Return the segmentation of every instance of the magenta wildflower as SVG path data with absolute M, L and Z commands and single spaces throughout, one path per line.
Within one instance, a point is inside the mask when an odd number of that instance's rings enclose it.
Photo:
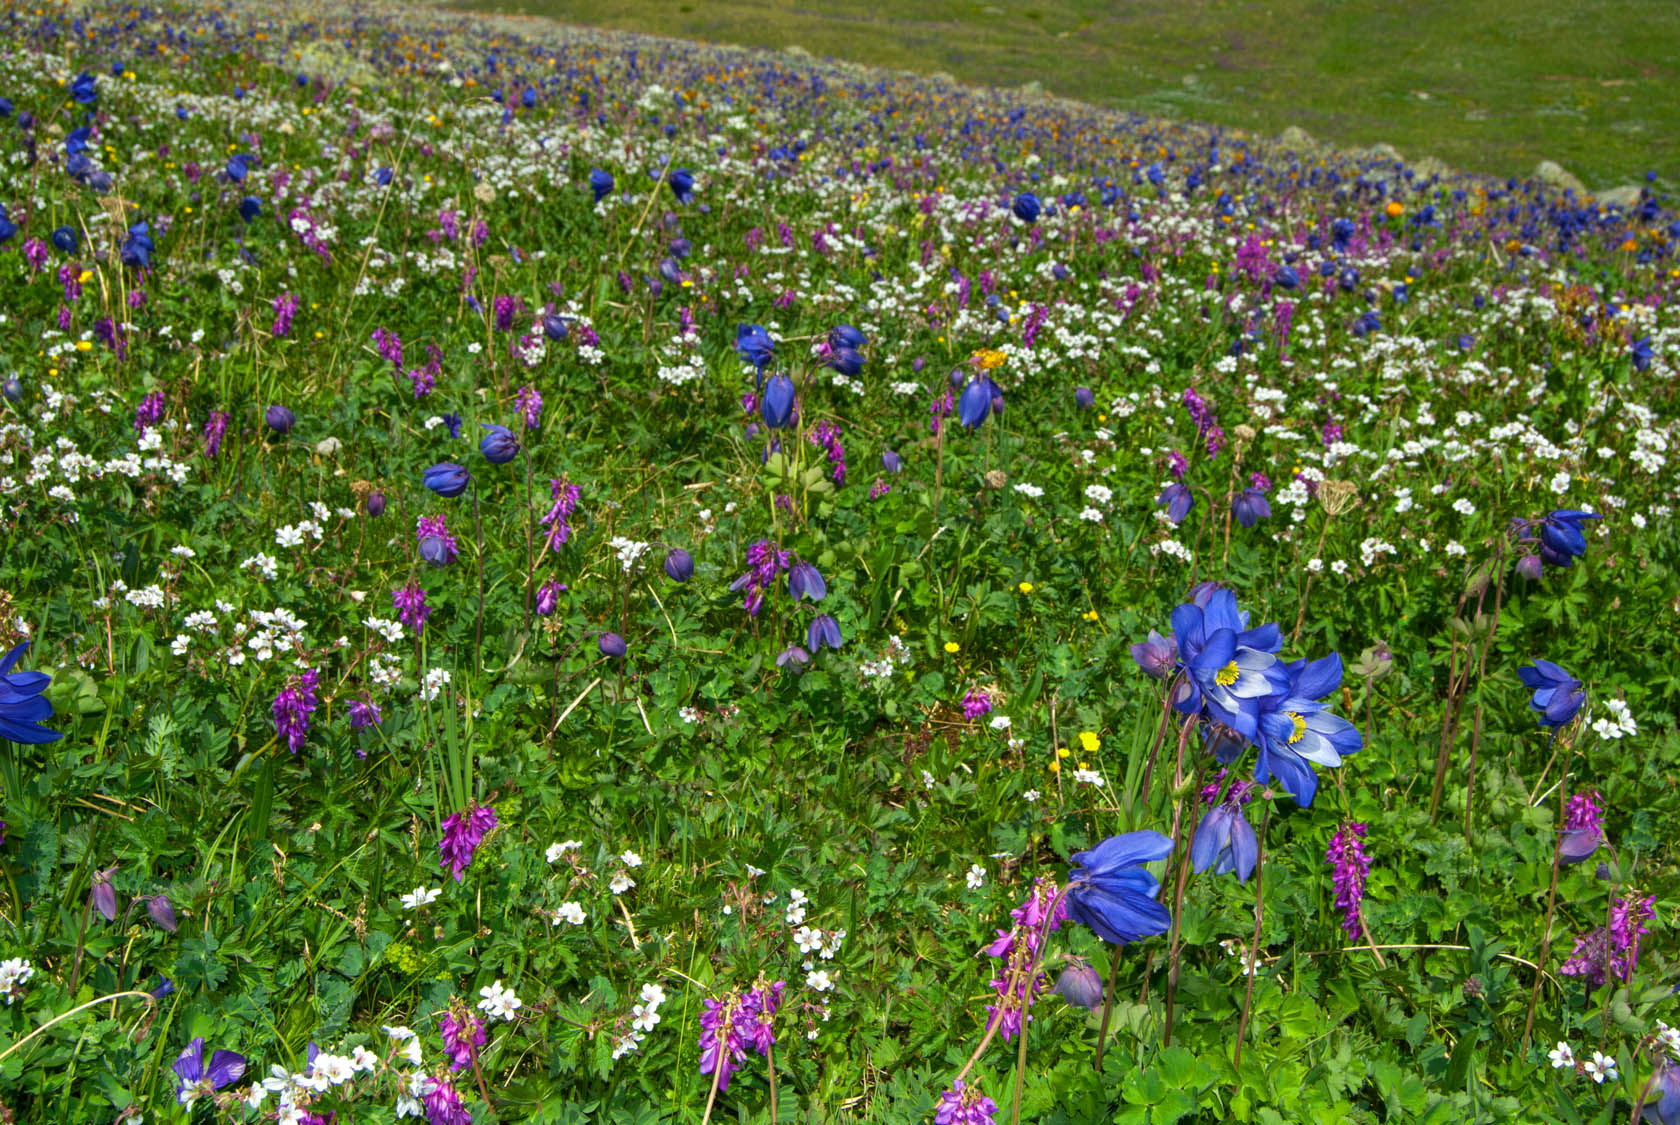
M 539 525 L 548 528 L 544 538 L 551 550 L 558 551 L 571 535 L 570 518 L 575 511 L 581 494 L 580 487 L 561 479 L 550 479 L 552 506 L 548 513 L 539 521 Z
M 1333 421 L 1326 421 L 1321 428 L 1321 435 L 1322 443 L 1327 447 L 1343 440 L 1343 428 L 1340 424 Z
M 1601 795 L 1595 792 L 1578 792 L 1569 798 L 1565 812 L 1565 825 L 1559 844 L 1561 861 L 1566 864 L 1577 863 L 1591 856 L 1603 841 Z
M 135 431 L 143 433 L 162 420 L 166 407 L 165 395 L 161 392 L 153 392 L 143 398 L 136 410 L 133 426 Z
M 813 430 L 807 434 L 807 441 L 824 449 L 831 468 L 831 475 L 836 485 L 844 484 L 846 472 L 845 452 L 840 441 L 840 428 L 834 423 L 824 420 L 818 422 Z
M 962 706 L 965 718 L 971 721 L 977 719 L 993 710 L 989 697 L 985 692 L 971 691 L 964 695 Z
M 423 631 L 426 622 L 432 611 L 428 605 L 424 589 L 416 583 L 411 581 L 403 587 L 393 591 L 393 604 L 401 623 L 417 631 Z
M 508 295 L 501 295 L 494 298 L 493 305 L 495 326 L 497 330 L 505 332 L 510 330 L 523 307 L 523 303 L 519 298 Z
M 1023 904 L 1011 911 L 1014 926 L 1009 931 L 999 930 L 997 939 L 987 946 L 985 953 L 1003 960 L 997 975 L 990 983 L 999 1001 L 987 1006 L 989 1020 L 996 1020 L 1006 1042 L 1020 1032 L 1032 1004 L 1049 986 L 1039 953 L 1044 935 L 1057 930 L 1069 914 L 1056 882 L 1047 878 L 1039 878 Z
M 745 1055 L 744 1044 L 738 1024 L 741 1015 L 739 998 L 731 994 L 720 1000 L 707 998 L 704 1002 L 704 1010 L 700 1018 L 702 1032 L 699 1040 L 700 1056 L 699 1074 L 716 1076 L 718 1090 L 727 1090 L 730 1073 L 738 1067 Z
M 488 806 L 471 805 L 468 809 L 455 813 L 442 823 L 442 834 L 438 846 L 441 854 L 440 866 L 452 873 L 457 881 L 461 881 L 465 870 L 473 861 L 475 852 L 487 833 L 497 826 L 498 820 L 494 809 Z
M 450 1058 L 450 1070 L 458 1072 L 471 1066 L 479 1050 L 487 1042 L 484 1022 L 468 1012 L 448 1011 L 440 1019 L 439 1026 L 445 1049 Z
M 1343 926 L 1350 939 L 1357 939 L 1365 933 L 1360 916 L 1360 906 L 1364 894 L 1366 877 L 1370 868 L 1370 860 L 1365 854 L 1362 842 L 1367 833 L 1367 826 L 1362 823 L 1350 823 L 1337 828 L 1326 853 L 1326 860 L 1333 865 L 1333 883 L 1336 905 L 1343 910 Z
M 873 500 L 878 499 L 892 491 L 892 485 L 888 483 L 882 478 L 878 477 L 869 490 L 869 498 Z
M 424 1104 L 428 1125 L 471 1125 L 472 1117 L 463 1105 L 459 1094 L 446 1077 L 435 1078 L 433 1088 L 424 1096 Z
M 288 292 L 274 299 L 272 305 L 274 316 L 271 333 L 274 338 L 283 338 L 289 336 L 293 320 L 300 306 L 299 298 Z
M 396 369 L 400 370 L 403 362 L 403 345 L 398 335 L 380 327 L 372 335 L 372 341 L 381 357 L 388 361 Z
M 379 707 L 369 700 L 363 699 L 351 700 L 348 706 L 351 727 L 358 730 L 377 725 L 382 721 L 382 713 Z
M 37 238 L 31 238 L 25 242 L 22 250 L 23 256 L 32 274 L 39 272 L 50 256 L 50 252 L 44 242 Z
M 1636 964 L 1640 939 L 1649 932 L 1644 923 L 1654 917 L 1654 896 L 1639 898 L 1618 897 L 1612 907 L 1609 927 L 1600 926 L 1577 936 L 1572 956 L 1559 968 L 1560 974 L 1582 978 L 1590 992 L 1604 984 L 1606 962 L 1612 975 L 1623 982 L 1630 980 Z
M 526 385 L 521 388 L 516 396 L 515 409 L 523 416 L 526 428 L 531 431 L 540 426 L 543 403 L 542 395 L 533 387 Z
M 937 435 L 940 431 L 943 424 L 943 419 L 950 415 L 954 408 L 955 402 L 951 389 L 946 389 L 943 394 L 936 398 L 930 407 L 931 419 L 929 425 L 930 432 Z
M 567 585 L 561 583 L 557 580 L 551 579 L 539 588 L 536 595 L 534 607 L 536 613 L 540 616 L 551 616 L 558 608 L 559 594 L 568 589 Z
M 204 426 L 203 435 L 205 439 L 207 457 L 217 457 L 231 418 L 226 411 L 216 410 L 211 412 Z
M 289 680 L 287 685 L 274 699 L 271 710 L 278 736 L 286 741 L 289 748 L 294 754 L 301 750 L 308 734 L 311 714 L 319 707 L 315 691 L 319 684 L 319 673 L 309 668 L 300 675 Z
M 730 586 L 732 592 L 745 591 L 743 607 L 751 617 L 756 617 L 761 610 L 765 591 L 771 587 L 779 573 L 789 568 L 789 556 L 768 539 L 760 539 L 749 546 L 747 553 L 748 570 Z
M 417 540 L 422 557 L 435 566 L 445 566 L 458 556 L 458 542 L 447 529 L 445 517 L 441 515 L 421 516 L 417 522 Z
M 1188 464 L 1186 460 L 1177 450 L 1169 452 L 1168 463 L 1169 470 L 1175 481 L 1182 481 L 1188 469 Z
M 985 1096 L 977 1085 L 966 1085 L 962 1079 L 958 1079 L 942 1095 L 934 1117 L 935 1125 L 993 1125 L 997 1108 L 996 1103 L 990 1098 Z

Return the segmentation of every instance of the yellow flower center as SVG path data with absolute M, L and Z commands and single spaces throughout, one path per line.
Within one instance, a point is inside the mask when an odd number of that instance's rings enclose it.
M 1292 745 L 1301 740 L 1307 731 L 1307 723 L 1300 714 L 1293 712 L 1287 712 L 1288 718 L 1293 722 L 1293 729 L 1288 741 Z
M 1236 683 L 1239 678 L 1239 669 L 1237 663 L 1234 659 L 1216 672 L 1215 679 L 1216 684 L 1223 687 L 1228 687 Z

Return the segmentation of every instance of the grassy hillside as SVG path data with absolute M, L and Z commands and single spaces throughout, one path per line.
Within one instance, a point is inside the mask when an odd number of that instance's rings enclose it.
M 1680 5 L 1663 0 L 1615 0 L 1587 5 L 1564 0 L 1411 0 L 1126 0 L 1122 4 L 1093 0 L 936 0 L 900 7 L 859 0 L 682 0 L 480 0 L 457 5 L 526 13 L 634 31 L 779 49 L 795 45 L 818 55 L 917 72 L 945 71 L 969 83 L 1009 86 L 1038 80 L 1049 92 L 1102 105 L 1276 133 L 1293 124 L 1345 147 L 1390 142 L 1409 158 L 1432 154 L 1465 169 L 1504 175 L 1528 175 L 1541 159 L 1557 160 L 1596 189 L 1636 179 L 1653 169 L 1667 181 L 1680 180 Z

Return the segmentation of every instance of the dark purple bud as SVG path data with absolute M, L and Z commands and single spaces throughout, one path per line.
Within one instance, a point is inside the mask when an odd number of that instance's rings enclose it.
M 177 918 L 169 900 L 164 894 L 157 894 L 147 900 L 147 910 L 152 922 L 169 933 L 177 933 Z
M 598 649 L 603 656 L 614 658 L 621 658 L 625 656 L 628 647 L 623 637 L 615 633 L 608 632 L 600 635 L 598 642 Z
M 274 432 L 281 435 L 287 435 L 295 424 L 295 416 L 293 412 L 283 405 L 276 404 L 268 407 L 265 413 L 265 421 L 268 427 Z
M 370 492 L 366 499 L 366 510 L 368 517 L 379 518 L 385 511 L 387 502 L 383 492 Z
M 956 389 L 961 388 L 964 384 L 968 374 L 961 368 L 954 368 L 950 373 L 948 378 L 951 388 Z
M 1077 406 L 1081 409 L 1091 409 L 1094 405 L 1094 393 L 1089 387 L 1081 386 L 1076 388 L 1074 394 Z
M 1516 570 L 1521 577 L 1531 581 L 1537 581 L 1541 579 L 1543 572 L 1543 562 L 1540 556 L 1536 554 L 1525 554 L 1517 561 Z
M 1097 970 L 1084 961 L 1076 961 L 1065 968 L 1058 978 L 1053 990 L 1070 1004 L 1090 1010 L 1098 1008 L 1103 1002 L 1103 982 Z
M 692 578 L 694 567 L 692 556 L 685 549 L 673 548 L 668 551 L 663 566 L 664 571 L 671 580 L 678 583 L 685 583 Z
M 826 595 L 826 583 L 815 567 L 801 559 L 793 563 L 789 571 L 788 580 L 790 593 L 795 601 L 807 596 L 814 602 L 821 601 Z
M 151 990 L 150 995 L 155 999 L 161 999 L 173 992 L 175 987 L 172 980 L 160 974 L 157 979 L 157 985 Z

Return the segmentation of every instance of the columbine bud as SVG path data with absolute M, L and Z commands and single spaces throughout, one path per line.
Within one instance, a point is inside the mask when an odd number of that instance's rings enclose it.
M 147 902 L 147 911 L 154 924 L 168 932 L 173 933 L 177 932 L 177 918 L 169 900 L 164 894 L 158 894 L 151 897 Z
M 470 472 L 463 466 L 448 461 L 430 466 L 423 471 L 422 478 L 424 486 L 442 498 L 452 498 L 460 496 L 466 489 L 471 480 Z
M 685 583 L 691 579 L 694 571 L 694 562 L 689 552 L 680 548 L 672 548 L 668 552 L 663 565 L 664 571 L 671 580 L 678 583 Z
M 1081 386 L 1075 389 L 1074 395 L 1077 406 L 1081 409 L 1091 409 L 1094 405 L 1094 393 L 1089 387 Z
M 387 501 L 383 493 L 378 491 L 369 493 L 366 499 L 366 509 L 367 515 L 376 519 L 384 513 Z
M 1543 562 L 1540 556 L 1536 554 L 1524 554 L 1518 561 L 1516 565 L 1516 572 L 1522 577 L 1530 581 L 1537 581 L 1541 579 L 1543 572 Z
M 272 431 L 280 435 L 287 435 L 295 424 L 295 415 L 290 409 L 282 405 L 276 404 L 268 407 L 265 413 L 265 422 Z
M 114 921 L 117 915 L 118 907 L 117 895 L 110 879 L 117 869 L 113 867 L 97 872 L 90 894 L 90 905 L 103 917 L 108 921 Z
M 1084 961 L 1077 961 L 1068 965 L 1059 976 L 1053 990 L 1070 1004 L 1088 1009 L 1095 1009 L 1101 1005 L 1103 998 L 1103 982 L 1097 970 Z
M 622 636 L 611 632 L 600 634 L 598 641 L 598 649 L 603 656 L 614 658 L 621 658 L 625 656 L 627 649 L 626 643 Z
M 15 375 L 6 379 L 0 389 L 7 401 L 14 403 L 21 402 L 23 395 L 23 388 L 21 383 Z
M 493 464 L 501 465 L 512 461 L 520 452 L 520 445 L 517 437 L 505 426 L 487 423 L 482 426 L 488 432 L 481 440 L 480 447 L 481 453 Z

